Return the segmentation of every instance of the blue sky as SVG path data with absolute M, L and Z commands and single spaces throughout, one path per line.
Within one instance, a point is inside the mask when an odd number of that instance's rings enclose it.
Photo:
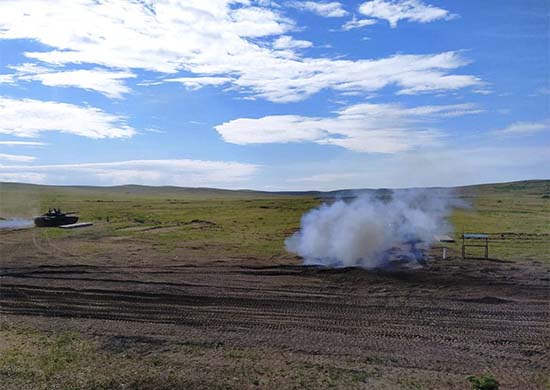
M 548 1 L 459 1 L 382 0 L 360 1 L 201 1 L 7 0 L 0 2 L 0 181 L 97 185 L 140 184 L 288 190 L 456 185 L 549 177 L 550 156 L 549 5 Z

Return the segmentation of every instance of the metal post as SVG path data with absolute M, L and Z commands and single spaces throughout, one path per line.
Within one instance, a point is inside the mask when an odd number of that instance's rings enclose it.
M 486 240 L 485 247 L 485 259 L 488 259 L 488 237 L 486 237 L 485 242 Z
M 443 247 L 443 253 L 442 257 L 444 261 L 446 258 L 447 252 L 447 248 L 445 247 Z

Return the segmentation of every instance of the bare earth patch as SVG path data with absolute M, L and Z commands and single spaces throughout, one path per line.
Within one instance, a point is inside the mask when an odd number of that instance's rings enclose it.
M 57 242 L 34 236 L 39 249 L 12 245 L 3 259 L 0 290 L 0 306 L 4 336 L 0 352 L 5 357 L 0 368 L 3 383 L 10 384 L 8 388 L 25 388 L 25 383 L 51 384 L 57 381 L 94 389 L 97 372 L 108 372 L 102 381 L 117 389 L 131 382 L 131 372 L 140 372 L 141 388 L 186 387 L 203 388 L 331 388 L 418 389 L 469 388 L 466 375 L 489 373 L 496 377 L 505 389 L 545 388 L 549 346 L 548 267 L 542 263 L 486 260 L 438 259 L 435 250 L 426 268 L 416 270 L 376 271 L 303 267 L 296 258 L 230 258 L 207 247 L 197 251 L 181 248 L 161 256 L 139 238 L 117 241 L 108 236 L 94 240 L 101 253 L 76 255 L 86 239 L 77 237 Z M 23 376 L 16 352 L 47 357 L 53 344 L 66 333 L 80 335 L 73 348 L 85 348 L 87 355 L 77 362 L 48 368 L 49 376 L 42 375 L 44 367 L 26 367 L 34 375 L 31 381 Z M 48 341 L 21 349 L 21 329 L 28 328 Z M 32 241 L 33 231 L 1 233 L 7 243 L 18 243 L 24 234 Z M 79 364 L 91 367 L 75 379 L 70 370 L 81 370 Z

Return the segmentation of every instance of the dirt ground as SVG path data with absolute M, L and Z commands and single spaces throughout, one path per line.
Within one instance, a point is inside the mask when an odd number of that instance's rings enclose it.
M 351 372 L 367 372 L 358 380 L 345 386 L 334 383 L 335 387 L 436 389 L 447 388 L 469 388 L 466 375 L 489 373 L 499 380 L 502 389 L 535 389 L 548 387 L 550 337 L 550 276 L 548 266 L 540 261 L 516 262 L 496 260 L 461 259 L 453 253 L 447 260 L 438 259 L 439 251 L 434 250 L 425 268 L 412 270 L 370 271 L 359 269 L 328 269 L 300 266 L 300 259 L 289 257 L 268 259 L 229 257 L 213 248 L 185 248 L 161 255 L 146 243 L 134 239 L 116 238 L 50 240 L 38 237 L 33 229 L 1 232 L 2 248 L 0 290 L 0 310 L 3 320 L 18 326 L 30 326 L 45 331 L 71 330 L 101 341 L 107 350 L 148 355 L 173 351 L 173 346 L 183 343 L 253 351 L 271 367 L 287 366 L 299 361 Z M 279 378 L 263 386 L 261 377 L 248 387 L 285 387 L 308 388 L 308 383 L 297 384 L 291 378 Z M 225 368 L 232 356 L 205 353 L 195 358 L 215 373 L 216 359 L 225 359 Z M 196 383 L 201 383 L 202 371 L 196 370 Z

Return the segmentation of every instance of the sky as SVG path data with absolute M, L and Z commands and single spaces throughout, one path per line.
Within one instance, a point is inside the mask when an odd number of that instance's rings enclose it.
M 550 178 L 550 3 L 545 0 L 458 1 L 388 0 L 352 1 L 180 0 L 1 0 L 0 5 L 0 181 L 68 185 L 112 185 L 133 184 L 268 190 L 327 190 L 351 188 L 446 186 Z

